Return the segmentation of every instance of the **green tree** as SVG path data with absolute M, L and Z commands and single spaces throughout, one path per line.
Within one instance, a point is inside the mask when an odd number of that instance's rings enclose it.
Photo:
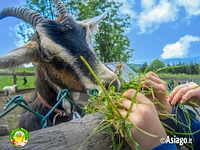
M 149 70 L 154 71 L 161 68 L 165 67 L 165 66 L 164 62 L 161 61 L 157 59 L 155 60 L 150 64 L 149 69 Z M 165 70 L 163 70 L 160 72 L 165 72 Z
M 191 70 L 191 74 L 195 75 L 193 74 L 199 74 L 198 65 L 199 64 L 194 63 L 190 63 Z
M 80 21 L 100 15 L 107 11 L 105 19 L 101 21 L 98 33 L 94 34 L 95 41 L 93 45 L 95 52 L 100 59 L 104 62 L 119 61 L 127 62 L 132 56 L 133 49 L 130 48 L 130 41 L 125 34 L 130 27 L 130 16 L 119 14 L 119 10 L 123 4 L 112 0 L 111 1 L 103 0 L 85 0 L 84 2 L 80 0 L 75 1 L 67 0 L 63 0 L 69 13 L 75 17 L 75 19 Z M 57 15 L 55 9 L 50 0 L 44 1 L 46 0 L 26 0 L 26 6 L 38 12 L 47 18 L 52 19 L 56 18 Z M 29 36 L 31 35 L 24 34 L 22 32 L 18 34 L 21 34 L 26 41 Z
M 126 15 L 123 15 L 119 14 L 119 10 L 123 4 L 118 2 L 103 0 L 87 0 L 83 3 L 80 1 L 74 3 L 74 1 L 68 2 L 68 5 L 70 5 L 76 13 L 71 13 L 76 15 L 78 20 L 83 20 L 97 16 L 107 12 L 105 19 L 100 22 L 99 31 L 95 34 L 94 49 L 99 58 L 104 62 L 119 61 L 127 62 L 132 56 L 133 49 L 129 48 L 130 46 L 130 41 L 126 35 L 125 37 L 125 33 L 130 27 L 130 16 Z
M 34 10 L 39 13 L 46 18 L 51 19 L 57 18 L 55 17 L 57 16 L 55 12 L 56 12 L 55 9 L 52 4 L 51 0 L 26 0 L 26 2 L 25 6 L 33 10 Z M 35 29 L 31 27 L 28 23 L 20 23 L 18 26 L 20 30 L 17 34 L 21 35 L 21 36 L 23 39 L 24 43 L 27 43 L 33 34 L 35 30 Z
M 142 65 L 142 67 L 140 69 L 141 72 L 145 72 L 145 71 L 148 67 L 148 65 L 145 61 Z
M 175 68 L 171 68 L 171 72 L 172 74 L 176 74 L 176 72 Z M 174 62 L 172 66 L 176 66 L 176 64 Z

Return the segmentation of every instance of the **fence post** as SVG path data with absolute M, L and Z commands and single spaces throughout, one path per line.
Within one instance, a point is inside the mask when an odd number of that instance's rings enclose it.
M 15 71 L 13 71 L 13 79 L 14 85 L 17 85 L 17 76 Z M 18 87 L 16 87 L 16 92 L 18 89 Z

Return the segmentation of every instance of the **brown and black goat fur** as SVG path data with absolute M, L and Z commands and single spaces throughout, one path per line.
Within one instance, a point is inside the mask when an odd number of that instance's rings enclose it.
M 91 40 L 91 35 L 97 25 L 104 15 L 80 22 L 76 22 L 67 12 L 64 6 L 60 0 L 52 0 L 61 17 L 60 21 L 48 20 L 46 19 L 39 14 L 25 7 L 10 7 L 3 9 L 0 13 L 0 20 L 6 17 L 11 16 L 19 18 L 31 24 L 36 30 L 34 37 L 25 45 L 15 50 L 11 51 L 4 56 L 0 56 L 0 69 L 15 67 L 23 64 L 32 62 L 36 68 L 36 91 L 31 103 L 29 105 L 30 108 L 44 115 L 50 110 L 50 109 L 45 106 L 38 97 L 39 94 L 49 105 L 54 106 L 56 102 L 57 93 L 62 89 L 67 89 L 71 92 L 78 92 L 87 93 L 88 90 L 95 88 L 99 90 L 101 89 L 89 71 L 79 57 L 82 56 L 88 61 L 94 71 L 99 77 L 104 85 L 108 87 L 111 82 L 119 90 L 120 84 L 116 75 L 107 68 L 96 56 L 93 50 Z M 19 126 L 31 131 L 41 129 L 41 118 L 25 110 L 21 115 L 20 119 Z M 72 107 L 67 108 L 69 101 L 65 98 L 60 106 L 58 106 L 58 109 L 70 112 Z M 56 124 L 71 120 L 71 117 L 58 117 L 56 120 Z M 52 126 L 52 121 L 55 115 L 55 113 L 48 118 L 48 126 Z

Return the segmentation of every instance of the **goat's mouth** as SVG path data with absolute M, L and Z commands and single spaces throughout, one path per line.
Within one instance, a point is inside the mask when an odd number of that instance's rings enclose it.
M 104 87 L 108 90 L 110 87 L 114 86 L 115 88 L 115 92 L 119 92 L 120 90 L 121 84 L 118 78 L 113 79 L 110 83 L 103 83 Z
M 103 84 L 106 89 L 109 89 L 109 87 L 114 86 L 115 87 L 115 91 L 118 92 L 120 91 L 121 84 L 119 80 L 117 79 L 118 78 L 114 79 L 111 83 Z M 91 89 L 86 89 L 86 94 L 90 96 L 95 94 L 99 92 L 98 91 L 102 90 L 99 85 L 97 89 L 97 87 L 95 87 Z
M 109 87 L 114 86 L 115 87 L 115 91 L 118 92 L 120 91 L 121 84 L 119 80 L 120 79 L 115 78 L 106 88 L 108 89 Z

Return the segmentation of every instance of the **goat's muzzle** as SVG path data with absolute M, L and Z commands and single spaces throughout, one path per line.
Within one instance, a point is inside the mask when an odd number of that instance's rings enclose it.
M 121 84 L 119 80 L 117 78 L 115 79 L 110 83 L 105 85 L 105 86 L 107 89 L 112 86 L 116 87 L 115 88 L 116 93 L 117 92 L 120 91 Z

